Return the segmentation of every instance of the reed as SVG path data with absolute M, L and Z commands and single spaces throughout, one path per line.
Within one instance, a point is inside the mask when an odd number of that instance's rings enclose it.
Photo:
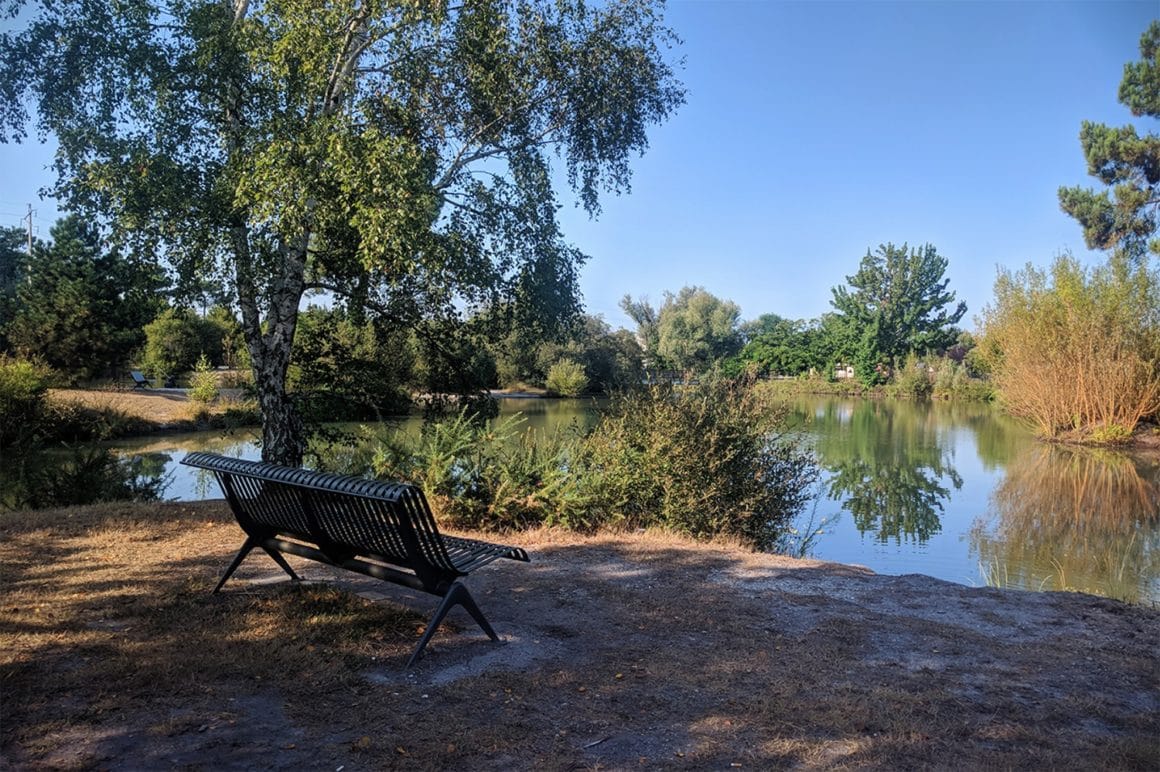
M 1160 277 L 1146 265 L 1133 270 L 1112 262 L 1094 270 L 1084 269 L 1073 257 L 1061 255 L 1047 272 L 1029 266 L 1019 273 L 1001 272 L 995 284 L 995 303 L 983 311 L 985 346 L 991 353 L 993 379 L 1009 412 L 1027 421 L 1045 438 L 1066 438 L 1094 442 L 1113 442 L 1129 438 L 1140 421 L 1160 415 Z

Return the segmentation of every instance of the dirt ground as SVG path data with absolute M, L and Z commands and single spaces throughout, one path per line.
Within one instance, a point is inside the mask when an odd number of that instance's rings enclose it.
M 15 769 L 454 769 L 1007 768 L 1160 769 L 1160 611 L 1082 595 L 969 588 L 921 576 L 878 576 L 864 569 L 753 553 L 656 534 L 582 537 L 551 531 L 505 537 L 532 553 L 532 564 L 503 561 L 476 572 L 466 583 L 506 643 L 493 644 L 457 609 L 415 669 L 402 669 L 435 599 L 298 561 L 310 585 L 292 589 L 268 557 L 252 555 L 219 597 L 209 592 L 242 538 L 222 503 L 127 505 L 0 516 L 0 767 Z

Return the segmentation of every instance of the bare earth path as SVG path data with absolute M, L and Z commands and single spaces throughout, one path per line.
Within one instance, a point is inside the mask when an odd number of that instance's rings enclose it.
M 305 564 L 305 575 L 324 585 L 288 591 L 270 560 L 253 556 L 219 598 L 207 594 L 242 537 L 219 501 L 199 505 L 109 506 L 98 510 L 0 514 L 0 738 L 5 766 L 24 768 L 343 769 L 419 768 L 488 769 L 771 768 L 1160 768 L 1160 612 L 1087 596 L 968 588 L 920 576 L 882 577 L 856 568 L 756 554 L 651 534 L 582 538 L 554 532 L 507 538 L 530 549 L 534 563 L 494 565 L 471 577 L 469 586 L 507 644 L 493 645 L 458 611 L 415 670 L 401 670 L 433 599 Z

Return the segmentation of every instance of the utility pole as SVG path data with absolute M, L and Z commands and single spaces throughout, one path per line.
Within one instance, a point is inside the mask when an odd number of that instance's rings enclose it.
M 27 251 L 30 256 L 32 254 L 33 244 L 33 217 L 34 211 L 32 208 L 31 204 L 28 204 L 27 215 L 22 219 L 27 220 Z

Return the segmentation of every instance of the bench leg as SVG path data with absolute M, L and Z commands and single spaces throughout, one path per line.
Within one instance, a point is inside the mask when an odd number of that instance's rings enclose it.
M 259 546 L 256 540 L 252 537 L 248 537 L 212 593 L 216 595 L 256 545 Z M 296 582 L 301 581 L 283 557 L 278 552 L 267 547 L 263 547 L 264 551 Z
M 459 582 L 453 582 L 428 623 L 421 639 L 405 666 L 410 668 L 417 661 L 439 625 L 453 606 L 460 605 L 466 610 L 489 637 L 492 641 L 498 641 L 499 637 L 484 616 L 465 586 Z
M 265 551 L 290 577 L 293 582 L 301 582 L 300 578 L 293 570 L 280 552 L 266 547 L 262 547 Z

